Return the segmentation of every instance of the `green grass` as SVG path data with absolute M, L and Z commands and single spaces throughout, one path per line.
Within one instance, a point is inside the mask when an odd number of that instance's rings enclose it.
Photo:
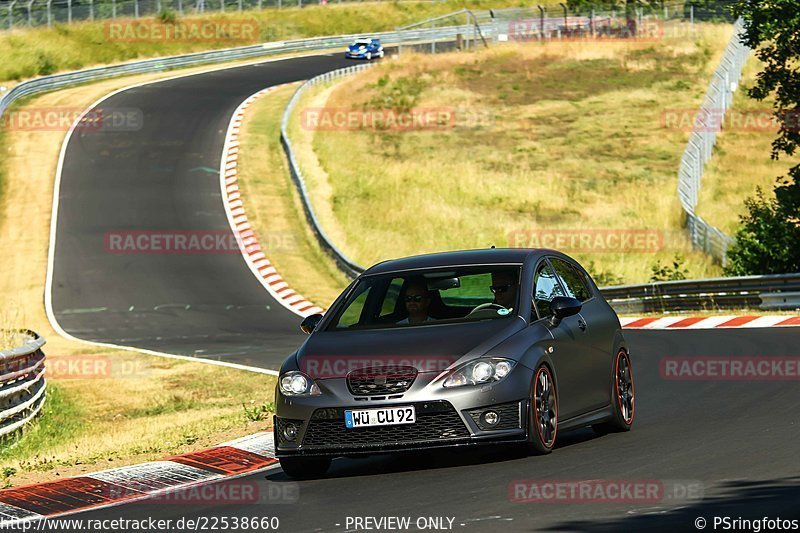
M 676 193 L 676 174 L 689 133 L 664 127 L 661 117 L 666 109 L 697 109 L 730 34 L 730 26 L 704 25 L 695 37 L 667 38 L 657 43 L 566 43 L 510 45 L 475 54 L 446 54 L 435 56 L 410 56 L 383 64 L 332 88 L 321 87 L 304 97 L 300 108 L 324 106 L 357 110 L 420 108 L 451 109 L 456 117 L 454 127 L 424 131 L 355 130 L 307 132 L 295 119 L 292 130 L 314 202 L 327 233 L 356 261 L 366 266 L 393 257 L 453 249 L 532 244 L 514 242 L 513 235 L 534 231 L 608 230 L 618 232 L 647 231 L 657 235 L 664 245 L 656 252 L 607 253 L 599 249 L 565 250 L 590 267 L 603 284 L 649 281 L 658 265 L 671 264 L 677 257 L 688 278 L 720 275 L 721 269 L 704 254 L 690 250 Z M 367 147 L 371 149 L 350 149 L 343 158 L 342 147 Z
M 514 7 L 522 5 L 519 0 L 450 0 L 446 2 L 383 2 L 368 4 L 330 4 L 326 6 L 312 5 L 302 8 L 269 9 L 236 13 L 204 15 L 203 20 L 254 21 L 257 27 L 252 39 L 209 42 L 192 42 L 162 39 L 155 42 L 127 42 L 114 38 L 105 21 L 58 24 L 51 28 L 16 29 L 10 32 L 0 32 L 0 48 L 3 52 L 3 60 L 0 64 L 0 82 L 21 79 L 94 65 L 118 63 L 123 61 L 245 45 L 254 43 L 315 36 L 387 31 L 406 24 L 466 7 L 476 10 L 505 7 Z M 139 19 L 148 24 L 155 24 L 157 19 Z M 188 16 L 180 20 L 198 20 L 192 16 Z M 134 23 L 133 19 L 124 22 Z
M 44 453 L 70 440 L 81 431 L 81 425 L 85 414 L 81 406 L 79 399 L 52 382 L 48 382 L 47 389 L 47 397 L 43 408 L 36 420 L 26 427 L 23 431 L 8 437 L 0 444 L 0 462 L 4 464 L 16 460 L 23 460 L 36 455 Z

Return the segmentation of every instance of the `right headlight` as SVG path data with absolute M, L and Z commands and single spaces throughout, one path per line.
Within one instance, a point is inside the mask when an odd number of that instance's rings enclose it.
M 279 385 L 282 393 L 288 396 L 313 396 L 321 394 L 319 387 L 310 377 L 299 371 L 290 371 L 280 376 L 279 381 Z
M 493 358 L 489 359 L 479 359 L 465 364 L 452 370 L 447 378 L 443 381 L 443 386 L 447 388 L 488 383 L 500 381 L 508 375 L 516 365 L 516 361 L 504 358 Z

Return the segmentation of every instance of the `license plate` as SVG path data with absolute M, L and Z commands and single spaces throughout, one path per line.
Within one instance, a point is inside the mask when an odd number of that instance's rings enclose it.
M 362 410 L 345 410 L 345 422 L 347 428 L 408 424 L 415 422 L 415 408 L 412 406 L 405 406 L 401 407 L 397 407 Z

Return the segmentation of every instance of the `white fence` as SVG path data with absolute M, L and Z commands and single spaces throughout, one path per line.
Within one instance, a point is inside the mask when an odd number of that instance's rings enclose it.
M 726 48 L 721 62 L 714 74 L 701 107 L 695 119 L 692 132 L 680 163 L 678 182 L 678 197 L 687 217 L 687 227 L 693 247 L 701 249 L 725 265 L 727 258 L 727 251 L 734 240 L 719 229 L 709 224 L 695 213 L 706 163 L 711 159 L 721 125 L 721 118 L 730 107 L 750 50 L 740 40 L 743 30 L 742 20 L 735 22 L 733 35 Z

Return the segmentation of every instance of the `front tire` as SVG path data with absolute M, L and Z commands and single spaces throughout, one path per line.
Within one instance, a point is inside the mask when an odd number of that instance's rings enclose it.
M 600 435 L 612 432 L 625 432 L 631 429 L 635 414 L 634 391 L 634 386 L 631 361 L 629 355 L 625 350 L 620 349 L 615 359 L 612 387 L 612 416 L 607 422 L 594 425 L 593 429 Z
M 558 405 L 554 381 L 551 373 L 547 366 L 541 365 L 536 372 L 532 386 L 530 405 L 529 426 L 527 448 L 529 453 L 535 455 L 549 454 L 554 446 L 558 428 Z
M 327 457 L 286 457 L 278 459 L 285 474 L 290 477 L 298 479 L 307 479 L 319 477 L 325 474 L 329 468 L 331 463 L 331 458 Z

